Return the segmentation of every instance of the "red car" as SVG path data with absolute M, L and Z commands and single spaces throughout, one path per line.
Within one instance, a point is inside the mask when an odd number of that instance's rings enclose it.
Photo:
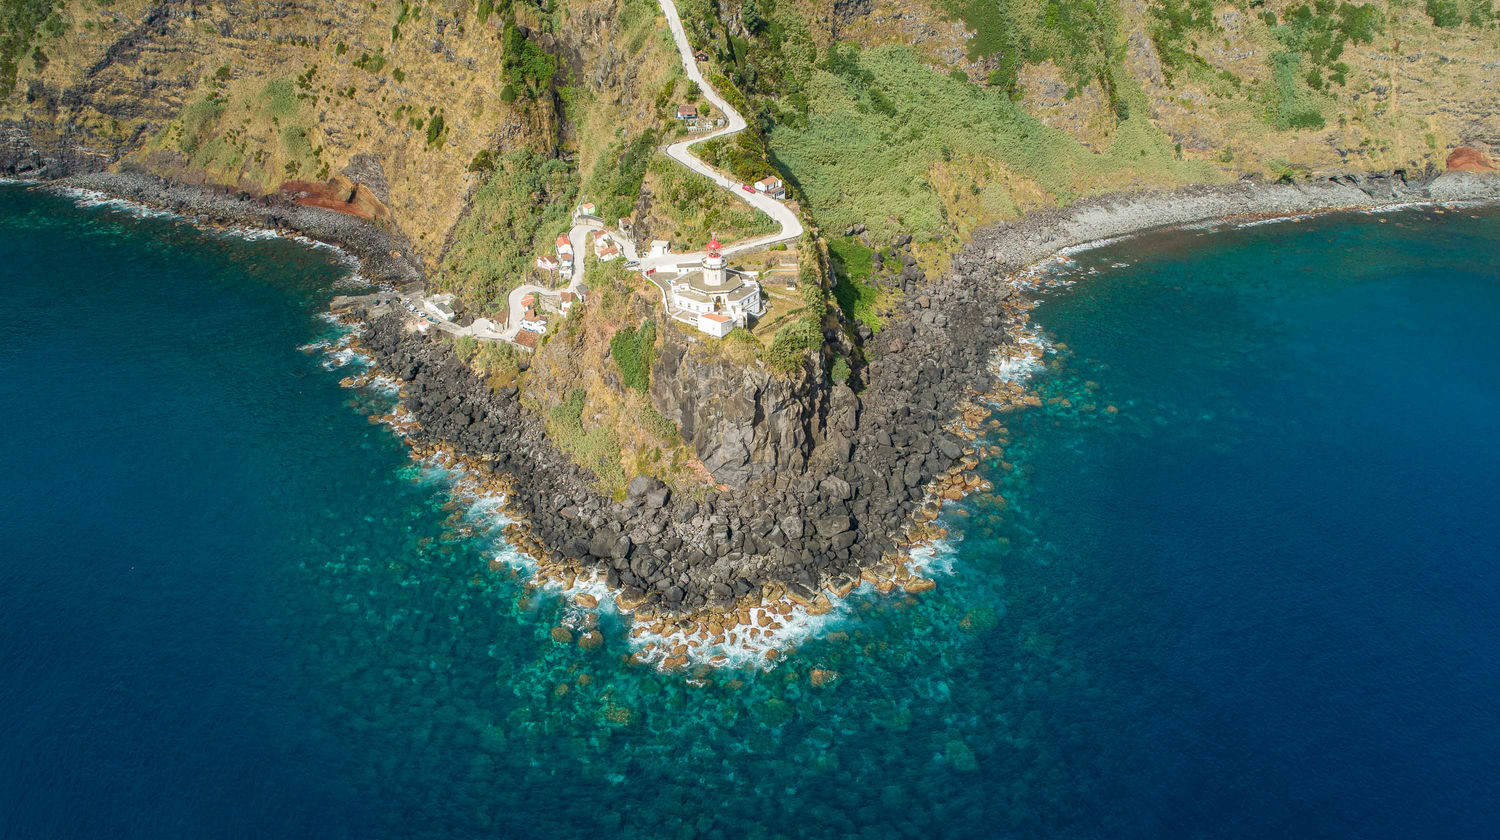
M 755 194 L 755 189 L 751 186 L 747 184 L 741 184 L 740 188 L 748 193 Z

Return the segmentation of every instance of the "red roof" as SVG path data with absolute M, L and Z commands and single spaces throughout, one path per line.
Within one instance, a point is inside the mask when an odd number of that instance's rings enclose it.
M 539 341 L 539 335 L 533 332 L 522 330 L 514 338 L 515 343 L 532 350 L 537 348 Z
M 707 246 L 710 252 L 718 252 L 722 247 L 714 234 Z
M 559 248 L 560 247 L 570 244 L 568 238 L 566 234 L 561 234 L 557 237 L 556 244 Z
M 705 313 L 699 316 L 719 323 L 726 323 L 732 320 L 728 317 L 718 313 Z

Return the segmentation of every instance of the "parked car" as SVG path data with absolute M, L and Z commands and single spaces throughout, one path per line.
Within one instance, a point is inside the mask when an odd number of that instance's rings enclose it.
M 639 260 L 627 260 L 624 264 L 624 268 L 630 269 L 637 268 L 640 264 Z
M 753 187 L 747 184 L 741 184 L 740 187 L 743 190 L 748 193 L 754 194 L 756 191 Z

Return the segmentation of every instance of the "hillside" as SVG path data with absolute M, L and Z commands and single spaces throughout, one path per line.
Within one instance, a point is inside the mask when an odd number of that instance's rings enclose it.
M 1457 145 L 1493 155 L 1500 140 L 1499 30 L 1490 0 L 1430 0 L 1426 3 L 1257 2 L 1214 5 L 1204 0 L 1115 0 L 1098 5 L 1055 0 L 841 0 L 831 6 L 776 0 L 729 4 L 690 0 L 680 6 L 691 40 L 709 56 L 704 68 L 754 113 L 754 130 L 704 149 L 713 162 L 745 180 L 779 171 L 817 222 L 834 231 L 862 224 L 884 239 L 906 232 L 946 253 L 978 225 L 1103 192 L 1260 176 L 1438 166 Z M 339 177 L 332 190 L 406 235 L 435 283 L 489 308 L 523 276 L 579 198 L 600 202 L 607 218 L 634 214 L 652 231 L 695 239 L 711 228 L 751 234 L 766 221 L 669 166 L 657 149 L 682 130 L 670 117 L 676 104 L 695 101 L 652 0 L 568 0 L 551 4 L 282 2 L 150 3 L 139 0 L 4 0 L 5 40 L 0 43 L 0 123 L 13 144 L 53 151 L 71 169 L 117 166 L 259 192 Z

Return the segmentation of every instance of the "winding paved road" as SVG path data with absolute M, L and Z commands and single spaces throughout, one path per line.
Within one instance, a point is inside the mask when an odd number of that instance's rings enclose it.
M 740 200 L 765 213 L 780 225 L 779 232 L 749 239 L 724 247 L 723 253 L 731 255 L 799 238 L 804 231 L 800 219 L 785 203 L 760 192 L 746 192 L 740 183 L 719 172 L 691 153 L 691 146 L 710 139 L 734 134 L 745 129 L 748 122 L 707 81 L 699 68 L 673 0 L 659 0 L 680 55 L 686 75 L 697 84 L 704 97 L 726 117 L 726 125 L 707 134 L 682 140 L 668 146 L 665 154 L 688 168 L 708 178 Z M 521 299 L 527 294 L 554 294 L 561 291 L 524 283 L 508 295 L 508 320 L 502 329 L 495 329 L 487 320 L 477 328 L 463 328 L 450 324 L 439 326 L 450 333 L 514 340 L 522 313 Z M 608 230 L 602 222 L 576 220 L 568 236 L 575 255 L 574 269 L 566 288 L 571 292 L 584 283 L 588 232 Z M 625 259 L 638 260 L 640 272 L 663 265 L 702 261 L 705 252 L 677 253 L 641 258 L 629 238 L 617 234 L 613 237 L 620 244 Z M 666 305 L 666 290 L 653 280 L 661 291 Z
M 781 230 L 776 233 L 741 241 L 722 249 L 726 256 L 801 237 L 803 227 L 797 215 L 784 203 L 759 192 L 749 193 L 742 189 L 740 183 L 720 173 L 692 154 L 689 147 L 706 140 L 736 133 L 746 128 L 746 121 L 707 81 L 699 68 L 673 0 L 659 0 L 680 55 L 687 77 L 698 85 L 705 98 L 726 116 L 726 126 L 707 134 L 673 143 L 666 150 L 667 155 L 692 170 L 708 178 L 755 208 L 764 212 L 781 226 Z M 690 261 L 703 258 L 702 251 L 689 254 L 675 254 L 659 257 L 649 257 L 641 260 L 641 270 L 664 264 Z

